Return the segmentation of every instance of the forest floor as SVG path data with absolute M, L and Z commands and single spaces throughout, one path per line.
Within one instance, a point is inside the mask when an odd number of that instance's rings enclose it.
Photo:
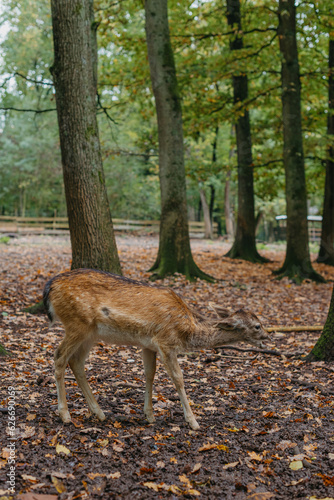
M 68 237 L 20 236 L 0 246 L 0 340 L 13 355 L 0 360 L 0 498 L 17 498 L 31 500 L 110 498 L 115 499 L 185 498 L 254 499 L 334 499 L 334 363 L 306 363 L 294 356 L 309 352 L 321 332 L 308 331 L 307 327 L 324 324 L 332 292 L 334 269 L 323 265 L 313 265 L 328 281 L 325 285 L 307 281 L 298 287 L 286 278 L 278 282 L 271 273 L 284 259 L 284 246 L 269 246 L 259 251 L 273 261 L 263 266 L 223 257 L 230 246 L 221 241 L 192 240 L 193 256 L 202 269 L 218 279 L 213 285 L 202 281 L 191 283 L 178 276 L 164 280 L 164 284 L 173 288 L 203 313 L 211 314 L 206 305 L 211 301 L 233 310 L 245 306 L 260 317 L 265 327 L 277 327 L 265 348 L 281 352 L 279 356 L 231 350 L 191 352 L 180 357 L 187 392 L 200 427 L 200 431 L 193 431 L 185 424 L 177 394 L 163 367 L 158 364 L 154 393 L 155 424 L 148 424 L 143 415 L 144 384 L 140 350 L 135 348 L 98 345 L 87 360 L 86 369 L 90 383 L 107 418 L 103 423 L 90 416 L 85 402 L 71 372 L 67 369 L 66 384 L 68 401 L 73 423 L 64 426 L 57 415 L 57 401 L 53 370 L 53 354 L 63 335 L 60 323 L 49 329 L 47 316 L 27 314 L 22 309 L 40 300 L 43 288 L 48 278 L 70 268 L 71 251 Z M 146 271 L 155 260 L 158 238 L 119 235 L 117 241 L 125 276 L 146 281 L 149 275 Z M 304 326 L 306 331 L 283 332 L 279 326 Z M 8 480 L 15 482 L 15 494 L 7 493 Z M 11 420 L 12 408 L 15 407 L 15 420 Z

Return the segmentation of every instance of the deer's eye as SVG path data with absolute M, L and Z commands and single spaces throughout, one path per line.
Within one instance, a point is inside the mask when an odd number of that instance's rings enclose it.
M 261 327 L 258 323 L 255 327 L 256 330 L 260 330 Z

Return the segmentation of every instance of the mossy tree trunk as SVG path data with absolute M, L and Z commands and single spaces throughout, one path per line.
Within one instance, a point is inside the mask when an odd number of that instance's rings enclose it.
M 0 357 L 3 356 L 8 356 L 9 354 L 6 350 L 4 346 L 0 343 Z
M 328 96 L 329 98 L 328 103 L 329 111 L 327 121 L 327 128 L 328 142 L 326 164 L 325 192 L 324 197 L 323 216 L 320 249 L 317 262 L 334 266 L 334 38 L 329 39 L 329 63 Z
M 72 268 L 94 268 L 121 274 L 121 268 L 118 256 L 104 178 L 96 114 L 97 60 L 96 27 L 94 23 L 93 0 L 51 0 L 54 46 L 54 63 L 51 69 L 55 86 L 61 150 L 66 199 L 72 248 Z
M 333 289 L 331 301 L 328 314 L 327 319 L 320 337 L 310 353 L 305 359 L 307 361 L 334 361 L 334 289 Z
M 255 231 L 254 198 L 253 171 L 252 144 L 249 111 L 245 108 L 238 117 L 235 125 L 238 165 L 238 208 L 237 225 L 234 243 L 226 256 L 232 258 L 238 258 L 253 262 L 266 262 L 267 260 L 258 253 L 256 247 Z M 233 51 L 241 50 L 243 45 L 241 21 L 240 4 L 240 0 L 227 0 L 227 15 L 228 25 L 236 31 L 230 43 L 230 49 Z M 241 73 L 233 75 L 233 84 L 234 104 L 240 106 L 248 97 L 248 80 L 247 75 Z
M 301 90 L 296 33 L 296 9 L 294 0 L 279 0 L 279 44 L 282 60 L 281 74 L 282 82 L 283 133 L 284 150 L 283 155 L 285 171 L 287 218 L 287 243 L 286 256 L 283 265 L 276 273 L 281 277 L 286 276 L 298 283 L 307 278 L 318 281 L 323 281 L 322 277 L 314 271 L 310 260 L 308 234 L 307 215 L 307 198 L 302 136 L 301 105 Z
M 168 274 L 180 273 L 191 279 L 198 277 L 205 279 L 212 279 L 200 270 L 193 260 L 190 245 L 187 209 L 184 159 L 182 113 L 174 60 L 170 39 L 168 19 L 167 0 L 145 0 L 146 34 L 148 55 L 153 91 L 155 99 L 158 126 L 159 148 L 159 168 L 161 199 L 160 235 L 158 255 L 155 263 L 151 269 L 154 273 L 152 279 L 162 278 Z

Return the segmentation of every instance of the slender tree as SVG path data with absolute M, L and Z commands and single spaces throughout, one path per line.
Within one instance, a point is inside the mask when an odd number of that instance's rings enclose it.
M 328 109 L 327 127 L 328 143 L 326 163 L 326 171 L 325 186 L 321 240 L 317 262 L 334 266 L 334 38 L 330 38 L 329 43 L 329 57 L 328 100 Z
M 235 124 L 236 134 L 236 143 L 238 163 L 238 208 L 237 225 L 235 239 L 232 247 L 227 254 L 228 257 L 235 258 L 239 258 L 253 262 L 266 262 L 267 260 L 258 253 L 256 247 L 255 233 L 254 196 L 253 173 L 252 142 L 249 112 L 248 109 L 244 109 L 242 113 L 237 119 Z M 242 50 L 243 44 L 241 21 L 240 0 L 227 0 L 227 17 L 228 25 L 236 31 L 230 42 L 230 49 L 233 51 Z M 234 104 L 240 106 L 248 97 L 248 79 L 247 74 L 233 74 L 233 84 Z
M 155 99 L 158 125 L 159 151 L 159 168 L 161 199 L 160 235 L 158 255 L 155 263 L 151 269 L 154 273 L 153 278 L 162 278 L 168 274 L 183 273 L 189 280 L 198 277 L 205 279 L 212 279 L 200 270 L 193 260 L 190 245 L 187 210 L 184 158 L 182 115 L 180 97 L 178 89 L 174 58 L 170 39 L 168 19 L 167 0 L 145 0 L 146 31 L 147 47 L 153 91 Z
M 72 268 L 86 267 L 121 273 L 121 268 L 118 256 L 107 195 L 101 156 L 96 111 L 97 61 L 96 27 L 94 23 L 93 0 L 51 0 L 54 47 L 54 63 L 51 70 L 54 79 L 65 189 L 73 256 Z
M 285 173 L 287 217 L 287 243 L 286 256 L 283 265 L 276 273 L 281 276 L 287 276 L 298 283 L 307 278 L 319 281 L 323 281 L 322 277 L 314 271 L 311 263 L 309 249 L 307 217 L 307 199 L 302 136 L 301 105 L 301 90 L 296 33 L 296 11 L 295 0 L 279 0 L 279 46 L 282 59 L 281 76 L 282 94 L 281 94 L 283 113 L 283 154 Z

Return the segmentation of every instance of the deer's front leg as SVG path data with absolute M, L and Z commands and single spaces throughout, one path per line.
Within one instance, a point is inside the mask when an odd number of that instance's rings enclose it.
M 183 408 L 185 419 L 193 430 L 199 429 L 199 425 L 196 420 L 194 415 L 190 407 L 184 387 L 184 382 L 182 372 L 178 362 L 176 353 L 172 352 L 165 352 L 159 349 L 159 353 L 162 361 L 177 390 Z
M 152 399 L 153 383 L 154 378 L 156 370 L 156 352 L 144 348 L 142 351 L 142 354 L 144 366 L 144 370 L 146 381 L 145 393 L 144 408 L 144 413 L 146 416 L 149 423 L 153 423 L 155 420 L 153 413 Z

